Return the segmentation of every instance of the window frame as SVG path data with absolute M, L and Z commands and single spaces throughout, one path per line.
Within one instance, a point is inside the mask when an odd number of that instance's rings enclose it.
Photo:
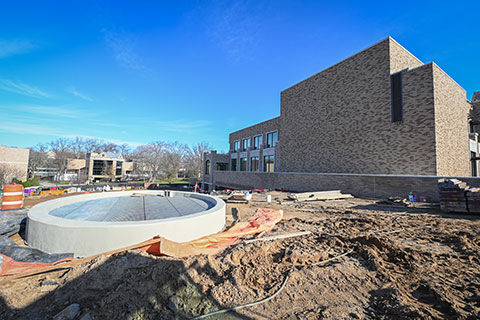
M 255 172 L 261 171 L 260 170 L 260 157 L 258 156 L 251 156 L 250 159 L 250 171 Z M 256 170 L 254 170 L 253 160 L 256 159 Z
M 264 155 L 263 158 L 263 172 L 275 172 L 275 156 L 273 155 Z M 267 163 L 267 158 L 271 158 L 273 160 L 270 162 L 268 162 L 268 164 L 271 164 L 272 166 L 271 170 L 267 170 Z
M 240 163 L 239 168 L 241 172 L 245 172 L 248 171 L 248 158 L 246 157 L 241 157 L 240 159 Z M 245 170 L 242 170 L 242 166 L 243 162 L 245 165 Z
M 403 100 L 403 79 L 402 71 L 395 73 L 390 75 L 391 99 L 391 119 L 392 123 L 403 122 L 404 115 Z
M 470 160 L 471 166 L 471 176 L 473 177 L 477 177 L 478 175 L 478 163 L 476 159 L 475 161 L 476 155 L 477 157 L 476 152 L 472 151 L 470 151 L 471 161 Z
M 252 138 L 253 142 L 252 147 L 253 150 L 259 150 L 261 148 L 263 141 L 263 135 L 257 135 Z M 256 141 L 258 142 L 258 145 L 256 146 L 255 140 Z M 258 138 L 260 139 L 257 139 Z
M 216 165 L 216 170 L 219 171 L 227 171 L 228 169 L 228 163 L 224 162 L 217 162 Z
M 208 158 L 205 163 L 205 175 L 210 175 L 211 167 L 211 162 Z
M 278 130 L 274 130 L 266 133 L 266 148 L 273 148 L 275 147 L 278 140 Z M 270 146 L 269 141 L 269 135 L 272 135 L 272 144 Z M 276 134 L 276 140 L 273 139 L 275 136 L 275 132 Z
M 241 147 L 241 143 L 240 140 L 237 140 L 233 141 L 233 152 L 237 152 L 239 151 Z M 238 142 L 238 146 L 237 144 Z
M 240 148 L 241 146 L 241 151 L 248 151 L 249 147 L 250 149 L 251 143 L 251 137 L 249 137 L 247 138 L 241 139 L 241 143 Z M 245 148 L 245 142 L 247 142 L 247 146 Z

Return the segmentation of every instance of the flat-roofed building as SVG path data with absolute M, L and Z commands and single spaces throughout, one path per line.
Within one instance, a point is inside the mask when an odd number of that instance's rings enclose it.
M 470 103 L 467 99 L 466 91 L 433 62 L 423 63 L 392 38 L 389 37 L 286 89 L 281 92 L 280 116 L 231 133 L 229 139 L 230 149 L 228 153 L 229 171 L 224 172 L 212 169 L 208 176 L 210 184 L 226 187 L 257 188 L 269 187 L 306 189 L 307 174 L 324 174 L 324 180 L 333 179 L 335 174 L 351 175 L 455 176 L 459 177 L 478 176 L 477 161 L 480 157 L 478 140 L 475 125 L 480 127 L 480 95 L 476 94 Z M 475 114 L 469 115 L 476 105 L 479 109 Z M 473 120 L 469 132 L 469 117 Z M 331 182 L 330 187 L 337 188 L 337 184 Z M 358 181 L 367 179 L 359 176 Z M 342 180 L 337 178 L 338 186 Z
M 18 179 L 16 180 L 25 181 L 27 178 L 28 170 L 29 154 L 30 150 L 22 148 L 13 148 L 0 145 L 0 169 L 6 176 L 7 180 Z
M 64 176 L 65 180 L 80 180 L 93 181 L 122 181 L 131 176 L 134 169 L 134 162 L 126 160 L 122 155 L 104 152 L 100 153 L 88 153 L 85 159 L 69 159 L 68 162 L 66 174 Z

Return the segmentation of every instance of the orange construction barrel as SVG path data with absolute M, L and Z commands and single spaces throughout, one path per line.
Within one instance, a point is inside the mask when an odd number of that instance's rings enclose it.
M 2 204 L 1 209 L 3 210 L 14 209 L 19 209 L 23 207 L 23 187 L 22 185 L 14 184 L 9 184 L 11 185 L 6 185 L 4 186 L 4 190 Z

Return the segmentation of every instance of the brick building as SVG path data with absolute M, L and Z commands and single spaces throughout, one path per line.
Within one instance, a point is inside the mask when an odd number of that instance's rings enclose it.
M 113 154 L 105 152 L 99 153 L 92 153 L 87 154 L 86 159 L 72 159 L 68 160 L 67 170 L 65 175 L 63 177 L 64 180 L 82 180 L 94 182 L 97 181 L 122 181 L 126 179 L 132 174 L 134 163 L 123 158 L 122 155 Z
M 7 184 L 13 180 L 11 179 L 16 179 L 24 182 L 27 178 L 28 165 L 30 150 L 21 148 L 12 148 L 0 145 L 0 173 L 2 176 L 2 182 L 4 179 Z
M 210 185 L 248 187 L 273 187 L 266 182 L 274 178 L 276 173 L 311 173 L 355 175 L 430 176 L 466 176 L 477 175 L 478 140 L 469 128 L 470 113 L 475 102 L 470 103 L 466 98 L 466 91 L 433 62 L 424 64 L 389 36 L 388 38 L 304 80 L 281 92 L 280 116 L 230 134 L 229 165 L 226 172 L 213 171 L 205 180 Z M 260 174 L 262 183 L 245 182 L 236 172 Z M 480 126 L 480 110 L 472 123 Z M 289 181 L 291 185 L 300 186 L 301 182 Z

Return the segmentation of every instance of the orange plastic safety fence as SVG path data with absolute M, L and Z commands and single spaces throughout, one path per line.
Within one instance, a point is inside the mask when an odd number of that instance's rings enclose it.
M 204 237 L 191 241 L 183 243 L 179 243 L 160 237 L 159 242 L 151 245 L 139 248 L 149 253 L 157 255 L 165 255 L 180 258 L 201 254 L 215 254 L 220 252 L 237 242 L 239 238 L 254 234 L 271 230 L 283 217 L 283 210 L 260 209 L 246 222 L 241 222 L 234 225 L 233 227 L 226 231 Z
M 59 263 L 73 260 L 73 257 L 70 257 L 59 260 L 52 263 L 21 262 L 14 260 L 6 255 L 0 254 L 0 276 L 3 276 L 21 274 L 31 272 L 42 269 L 46 267 L 55 265 Z

